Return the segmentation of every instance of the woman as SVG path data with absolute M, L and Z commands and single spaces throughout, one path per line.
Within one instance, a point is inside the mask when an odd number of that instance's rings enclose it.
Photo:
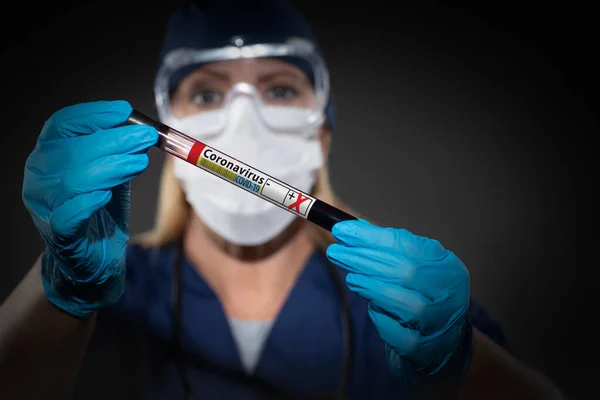
M 46 123 L 26 164 L 22 199 L 47 245 L 38 263 L 2 307 L 1 365 L 1 398 L 29 397 L 32 393 L 52 397 L 68 393 L 97 319 L 125 322 L 150 334 L 149 353 L 138 368 L 159 365 L 137 381 L 144 398 L 266 398 L 315 397 L 320 394 L 357 399 L 393 399 L 426 396 L 437 398 L 561 398 L 551 384 L 507 353 L 501 331 L 469 297 L 469 273 L 458 257 L 437 242 L 400 229 L 381 228 L 363 220 L 339 222 L 330 234 L 177 158 L 167 158 L 163 172 L 156 229 L 134 241 L 128 241 L 129 181 L 144 171 L 148 162 L 146 151 L 158 142 L 157 132 L 152 127 L 123 125 L 132 109 L 126 101 L 78 104 L 58 111 Z M 327 159 L 334 122 L 327 70 L 308 26 L 293 9 L 283 2 L 225 2 L 186 4 L 170 18 L 155 87 L 158 114 L 165 123 L 325 201 L 353 213 L 334 196 L 327 174 Z M 259 171 L 238 171 L 257 185 L 264 185 Z M 38 385 L 28 384 L 34 376 Z

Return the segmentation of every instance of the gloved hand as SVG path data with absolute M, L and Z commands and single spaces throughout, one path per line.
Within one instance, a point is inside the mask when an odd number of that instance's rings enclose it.
M 42 258 L 41 275 L 43 286 L 49 301 L 59 308 L 76 317 L 87 317 L 99 308 L 117 302 L 124 289 L 125 251 L 129 237 L 128 220 L 130 208 L 130 180 L 145 170 L 148 164 L 147 150 L 158 141 L 158 134 L 153 127 L 135 125 L 116 127 L 126 121 L 133 108 L 126 101 L 101 101 L 70 106 L 57 111 L 44 125 L 34 149 L 26 161 L 22 195 L 23 201 L 46 245 Z
M 337 243 L 327 249 L 327 257 L 336 265 L 348 271 L 346 282 L 351 290 L 369 301 L 369 315 L 384 342 L 388 364 L 394 377 L 416 384 L 433 384 L 461 378 L 467 366 L 472 345 L 472 327 L 465 319 L 470 297 L 469 273 L 459 258 L 453 253 L 447 250 L 437 241 L 415 235 L 403 229 L 384 228 L 375 226 L 363 220 L 338 222 L 331 231 Z

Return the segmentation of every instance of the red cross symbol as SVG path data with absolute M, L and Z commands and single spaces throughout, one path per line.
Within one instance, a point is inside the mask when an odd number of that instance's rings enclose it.
M 293 208 L 297 211 L 295 212 L 301 213 L 300 209 L 300 205 L 304 202 L 310 199 L 308 198 L 310 197 L 303 197 L 301 193 L 298 193 L 298 197 L 296 201 L 292 204 L 288 206 L 288 209 L 292 210 L 291 209 Z

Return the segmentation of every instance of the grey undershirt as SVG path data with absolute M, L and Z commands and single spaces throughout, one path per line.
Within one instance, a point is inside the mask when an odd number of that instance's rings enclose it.
M 253 373 L 260 357 L 261 353 L 273 323 L 272 321 L 262 321 L 242 320 L 234 318 L 229 318 L 229 323 L 233 337 L 236 343 L 244 370 L 249 374 Z

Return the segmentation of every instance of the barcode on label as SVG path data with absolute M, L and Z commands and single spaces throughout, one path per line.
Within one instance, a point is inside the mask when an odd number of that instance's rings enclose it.
M 229 170 L 218 165 L 202 157 L 199 161 L 199 166 L 206 168 L 213 172 L 230 180 L 234 181 L 237 177 L 237 175 Z

